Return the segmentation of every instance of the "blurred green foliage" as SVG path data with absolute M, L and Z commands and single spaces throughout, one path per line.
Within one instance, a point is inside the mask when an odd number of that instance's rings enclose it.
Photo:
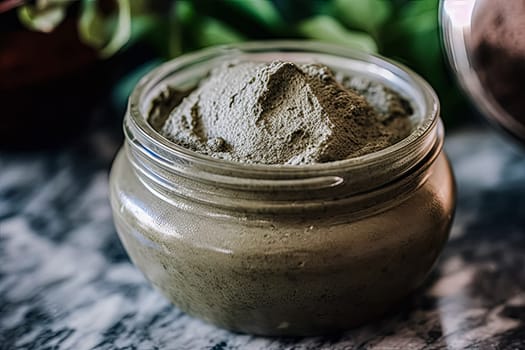
M 442 103 L 442 114 L 449 126 L 458 123 L 466 110 L 466 104 L 463 96 L 448 71 L 440 39 L 438 16 L 438 0 L 320 0 L 316 1 L 284 0 L 195 0 L 193 1 L 180 1 L 175 6 L 186 11 L 175 11 L 175 20 L 181 24 L 181 29 L 176 34 L 181 44 L 179 52 L 171 52 L 172 55 L 210 45 L 232 43 L 248 39 L 293 38 L 303 38 L 324 41 L 378 53 L 406 64 L 427 79 L 437 92 Z M 213 21 L 223 24 L 212 31 L 204 30 L 212 25 Z
M 114 13 L 105 13 L 98 8 L 95 0 L 83 0 L 79 20 L 79 33 L 82 40 L 98 49 L 102 57 L 108 57 L 127 45 L 131 45 L 138 40 L 149 42 L 163 59 L 175 57 L 185 52 L 213 45 L 234 43 L 249 40 L 262 40 L 276 38 L 294 38 L 318 40 L 379 53 L 407 65 L 427 79 L 437 92 L 442 102 L 442 115 L 449 125 L 460 121 L 466 105 L 462 95 L 448 72 L 440 40 L 438 17 L 438 0 L 213 0 L 114 0 Z M 71 3 L 63 0 L 49 0 L 56 10 L 40 9 L 43 14 L 48 13 L 49 21 L 42 21 L 35 6 L 20 9 L 21 20 L 33 28 L 38 29 L 38 23 L 44 23 L 46 31 L 58 19 L 56 7 L 67 6 Z

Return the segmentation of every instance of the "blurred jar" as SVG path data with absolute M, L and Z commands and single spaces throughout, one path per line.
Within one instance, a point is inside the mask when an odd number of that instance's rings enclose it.
M 440 15 L 446 52 L 461 85 L 472 101 L 489 121 L 525 144 L 525 92 L 524 88 L 525 78 L 525 0 L 500 1 L 484 0 L 442 0 Z

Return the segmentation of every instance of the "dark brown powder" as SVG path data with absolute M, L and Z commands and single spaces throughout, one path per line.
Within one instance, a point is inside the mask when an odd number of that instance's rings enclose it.
M 497 1 L 487 0 L 480 3 L 475 10 L 471 28 L 471 48 L 473 55 L 473 65 L 485 89 L 489 91 L 504 110 L 525 127 L 525 96 L 524 92 L 525 72 L 525 0 L 515 0 Z

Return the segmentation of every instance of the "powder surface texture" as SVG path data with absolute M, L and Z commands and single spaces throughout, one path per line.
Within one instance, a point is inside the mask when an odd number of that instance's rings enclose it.
M 268 64 L 251 62 L 227 63 L 212 70 L 207 78 L 203 79 L 199 86 L 172 108 L 167 117 L 159 116 L 159 109 L 153 104 L 150 122 L 166 138 L 191 150 L 218 158 L 247 163 L 298 165 L 336 161 L 356 157 L 382 149 L 399 141 L 407 136 L 413 128 L 408 117 L 413 113 L 410 103 L 383 85 L 360 78 L 335 75 L 328 67 L 320 64 L 296 64 L 289 62 L 275 61 Z M 164 106 L 173 107 L 163 96 Z

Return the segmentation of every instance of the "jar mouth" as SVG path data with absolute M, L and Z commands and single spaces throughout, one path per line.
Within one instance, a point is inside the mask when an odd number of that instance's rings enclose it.
M 164 168 L 180 168 L 181 162 L 202 169 L 206 169 L 206 173 L 215 175 L 213 181 L 227 184 L 227 178 L 266 179 L 270 181 L 301 181 L 308 187 L 329 187 L 336 186 L 344 180 L 336 174 L 365 172 L 369 169 L 379 169 L 385 162 L 399 165 L 398 173 L 403 173 L 423 158 L 435 147 L 437 137 L 428 137 L 432 133 L 436 133 L 439 113 L 439 102 L 435 93 L 426 81 L 408 68 L 383 57 L 335 45 L 309 41 L 265 41 L 213 47 L 181 56 L 159 66 L 141 79 L 130 96 L 124 130 L 128 141 L 140 151 L 156 161 L 162 163 Z M 316 55 L 320 62 L 330 66 L 334 63 L 352 72 L 381 82 L 399 92 L 416 105 L 413 129 L 409 135 L 398 142 L 383 149 L 357 157 L 331 162 L 296 165 L 254 164 L 216 158 L 190 150 L 171 141 L 164 137 L 150 125 L 147 119 L 149 103 L 163 86 L 190 80 L 199 83 L 187 68 L 204 75 L 213 65 L 228 59 L 241 57 L 263 59 L 272 55 L 276 59 L 282 56 L 293 61 L 305 61 L 312 55 Z

